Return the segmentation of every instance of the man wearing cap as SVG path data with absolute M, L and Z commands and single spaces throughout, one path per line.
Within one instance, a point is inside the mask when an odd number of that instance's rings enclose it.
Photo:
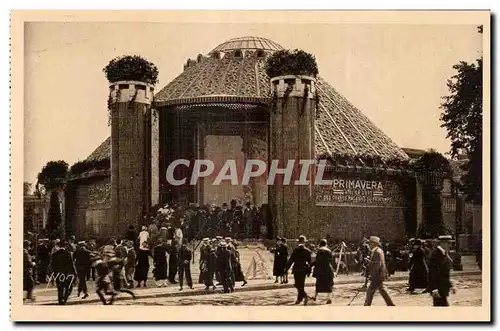
M 199 268 L 200 272 L 198 281 L 201 285 L 204 281 L 205 273 L 208 272 L 208 266 L 210 251 L 209 243 L 210 239 L 208 238 L 203 238 L 202 241 L 199 251 L 200 255 L 199 262 Z
M 387 270 L 385 262 L 385 258 L 383 250 L 379 247 L 380 243 L 380 238 L 375 236 L 371 236 L 368 242 L 371 252 L 370 265 L 368 266 L 370 282 L 367 291 L 366 299 L 364 305 L 366 306 L 370 306 L 372 302 L 374 294 L 378 290 L 382 296 L 387 306 L 395 306 L 390 297 L 384 288 L 383 283 L 387 276 Z
M 311 252 L 308 248 L 305 247 L 306 237 L 301 235 L 298 240 L 298 247 L 294 249 L 288 262 L 285 270 L 285 274 L 288 273 L 289 268 L 293 265 L 292 274 L 293 272 L 294 278 L 295 286 L 298 292 L 297 297 L 295 304 L 300 304 L 304 299 L 304 304 L 307 305 L 309 297 L 305 291 L 305 280 L 307 276 L 311 274 L 311 267 L 312 263 Z
M 88 291 L 86 281 L 86 277 L 91 266 L 91 261 L 90 252 L 86 249 L 84 240 L 77 243 L 77 247 L 73 255 L 78 281 L 77 294 L 78 298 L 83 291 L 84 296 L 81 298 L 84 299 L 88 297 Z
M 48 266 L 50 262 L 50 250 L 48 246 L 49 242 L 50 241 L 47 238 L 41 239 L 41 241 L 37 248 L 37 254 L 36 258 L 37 262 L 38 280 L 41 283 L 46 283 L 47 281 L 47 272 Z
M 184 276 L 189 288 L 193 289 L 193 284 L 191 275 L 190 264 L 192 258 L 192 254 L 191 250 L 187 247 L 187 240 L 184 240 L 181 244 L 179 251 L 179 278 L 180 290 L 184 290 L 183 289 Z
M 233 292 L 234 290 L 232 279 L 231 256 L 231 252 L 227 249 L 227 245 L 223 240 L 219 245 L 217 252 L 216 264 L 220 274 L 220 281 L 225 293 Z
M 447 298 L 449 295 L 450 291 L 455 295 L 456 290 L 453 286 L 450 279 L 450 272 L 453 262 L 449 254 L 449 250 L 451 245 L 452 237 L 448 235 L 439 236 L 438 240 L 439 244 L 433 251 L 429 260 L 429 284 L 427 290 L 432 295 L 433 301 L 433 306 L 449 306 Z

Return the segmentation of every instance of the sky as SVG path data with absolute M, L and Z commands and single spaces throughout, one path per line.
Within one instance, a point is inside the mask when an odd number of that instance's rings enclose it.
M 349 100 L 401 147 L 426 149 L 433 148 L 443 153 L 449 151 L 450 143 L 439 120 L 441 97 L 448 94 L 446 82 L 455 72 L 452 66 L 460 61 L 474 62 L 481 54 L 482 41 L 475 25 L 345 24 L 311 24 L 189 23 L 73 22 L 35 22 L 25 24 L 24 79 L 24 180 L 35 183 L 37 174 L 49 160 L 64 160 L 70 165 L 84 159 L 111 134 L 107 121 L 108 83 L 102 70 L 112 58 L 127 54 L 138 54 L 155 63 L 159 70 L 159 82 L 155 89 L 159 91 L 182 71 L 186 60 L 208 52 L 228 39 L 246 36 L 257 36 L 271 39 L 286 48 L 306 50 L 316 56 L 320 75 Z

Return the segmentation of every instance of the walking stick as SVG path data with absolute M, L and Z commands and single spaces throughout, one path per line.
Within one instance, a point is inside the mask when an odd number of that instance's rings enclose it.
M 362 288 L 359 288 L 357 292 L 356 291 L 355 295 L 348 304 L 347 306 L 350 306 L 361 291 Z

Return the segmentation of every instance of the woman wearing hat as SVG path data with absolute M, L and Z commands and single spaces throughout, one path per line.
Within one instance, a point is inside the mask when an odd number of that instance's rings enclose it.
M 149 262 L 149 258 L 151 254 L 148 243 L 143 241 L 137 253 L 137 264 L 135 270 L 134 278 L 137 282 L 137 287 L 141 287 L 142 282 L 145 288 L 147 284 L 148 273 L 150 266 Z
M 454 295 L 456 291 L 450 279 L 450 271 L 452 268 L 453 261 L 449 255 L 449 251 L 451 247 L 452 236 L 446 235 L 438 237 L 439 244 L 432 253 L 429 262 L 429 280 L 428 289 L 433 299 L 433 306 L 450 306 L 447 299 L 451 290 Z
M 315 301 L 319 293 L 327 293 L 328 297 L 326 304 L 332 304 L 331 295 L 334 283 L 334 279 L 333 256 L 331 250 L 327 246 L 327 241 L 323 238 L 319 243 L 319 247 L 317 250 L 315 262 L 313 264 L 314 268 L 313 275 L 316 279 L 316 288 L 315 295 L 312 299 Z
M 275 277 L 275 283 L 279 283 L 278 282 L 280 278 L 282 285 L 284 282 L 285 269 L 288 261 L 288 251 L 287 247 L 283 243 L 283 239 L 279 237 L 277 238 L 276 247 L 270 252 L 274 253 L 273 274 Z
M 414 293 L 415 289 L 426 289 L 428 285 L 428 269 L 427 265 L 425 261 L 425 253 L 422 247 L 422 243 L 420 239 L 416 239 L 413 243 L 413 248 L 410 254 L 409 267 L 410 271 L 409 278 L 409 286 L 408 290 L 410 293 Z

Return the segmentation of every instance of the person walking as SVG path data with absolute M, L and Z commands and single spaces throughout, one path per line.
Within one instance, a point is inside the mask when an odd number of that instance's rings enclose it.
M 413 244 L 413 247 L 410 255 L 409 262 L 409 267 L 410 271 L 409 276 L 409 287 L 407 291 L 414 293 L 415 289 L 427 289 L 428 283 L 428 269 L 427 265 L 425 261 L 425 253 L 421 246 L 423 245 L 420 239 L 416 239 Z
M 76 270 L 78 281 L 77 295 L 79 298 L 82 291 L 84 295 L 83 295 L 82 299 L 88 298 L 88 290 L 86 281 L 87 275 L 91 266 L 91 260 L 90 251 L 87 250 L 85 246 L 85 241 L 81 241 L 77 243 L 77 247 L 73 255 Z
M 326 239 L 321 239 L 319 243 L 319 247 L 316 254 L 316 258 L 313 264 L 314 268 L 313 275 L 316 279 L 315 290 L 315 296 L 312 298 L 315 302 L 319 293 L 327 293 L 327 299 L 326 304 L 332 304 L 331 296 L 333 288 L 334 282 L 334 277 L 333 256 L 331 250 L 328 248 Z
M 136 253 L 134 247 L 134 241 L 132 240 L 127 240 L 126 243 L 127 252 L 125 266 L 125 278 L 129 289 L 132 289 L 134 286 L 134 277 L 136 261 Z
M 384 288 L 383 283 L 387 276 L 387 269 L 383 250 L 379 247 L 380 243 L 380 238 L 375 236 L 371 236 L 368 242 L 371 252 L 370 262 L 369 267 L 369 275 L 370 283 L 368 287 L 367 292 L 366 299 L 364 305 L 369 307 L 372 303 L 375 292 L 378 290 L 382 296 L 387 306 L 395 306 L 395 305 L 389 295 Z
M 184 275 L 188 285 L 190 289 L 193 289 L 193 283 L 191 275 L 190 264 L 192 257 L 192 251 L 188 248 L 186 239 L 185 239 L 181 246 L 179 252 L 179 277 L 180 291 L 182 291 L 183 287 Z
M 163 238 L 159 238 L 157 246 L 153 249 L 154 272 L 153 273 L 157 287 L 167 287 L 167 250 L 165 246 Z
M 27 292 L 26 300 L 33 300 L 34 279 L 33 274 L 33 269 L 36 264 L 32 261 L 32 257 L 29 253 L 29 245 L 30 245 L 29 241 L 24 241 L 23 258 L 23 290 Z
M 73 261 L 72 254 L 66 250 L 66 244 L 62 239 L 57 243 L 56 250 L 52 256 L 51 261 L 51 269 L 54 275 L 57 289 L 58 297 L 58 305 L 65 305 L 72 291 L 75 279 L 77 273 Z
M 311 263 L 312 265 L 311 251 L 305 247 L 306 240 L 306 236 L 300 235 L 298 241 L 298 247 L 294 249 L 289 260 L 286 268 L 284 273 L 288 273 L 288 271 L 293 264 L 292 272 L 294 276 L 294 280 L 297 291 L 297 298 L 295 304 L 300 304 L 304 299 L 304 305 L 308 305 L 307 304 L 309 297 L 305 291 L 305 280 L 307 276 L 311 274 Z
M 450 278 L 450 271 L 452 268 L 453 262 L 449 254 L 449 250 L 451 245 L 452 237 L 448 235 L 438 236 L 439 245 L 433 250 L 429 260 L 429 282 L 427 290 L 431 295 L 433 299 L 433 306 L 450 306 L 447 299 L 451 290 L 454 295 L 456 293 L 456 289 L 452 284 Z
M 274 253 L 273 274 L 275 277 L 275 283 L 281 281 L 281 285 L 285 283 L 285 270 L 287 265 L 288 259 L 288 250 L 286 246 L 283 241 L 283 238 L 277 237 L 276 247 L 270 252 Z
M 137 287 L 140 288 L 142 282 L 145 288 L 147 285 L 148 274 L 150 266 L 149 261 L 149 257 L 151 256 L 151 252 L 149 246 L 147 242 L 142 242 L 141 246 L 137 253 L 137 262 L 134 275 L 134 278 L 137 282 Z

